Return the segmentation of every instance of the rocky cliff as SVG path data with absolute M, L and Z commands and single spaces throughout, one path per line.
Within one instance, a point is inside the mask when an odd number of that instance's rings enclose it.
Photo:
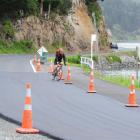
M 48 19 L 35 17 L 36 16 L 31 16 L 18 21 L 16 24 L 16 31 L 17 29 L 15 36 L 17 40 L 27 39 L 34 41 L 36 45 L 36 47 L 43 45 L 47 47 L 55 43 L 58 43 L 62 45 L 69 51 L 75 52 L 88 51 L 90 50 L 90 42 L 91 34 L 96 32 L 95 31 L 95 27 L 92 21 L 92 19 L 88 12 L 87 8 L 83 1 L 79 0 L 73 2 L 73 6 L 71 10 L 68 15 L 69 16 L 63 16 L 55 15 Z M 104 22 L 103 17 L 99 24 L 98 30 L 100 37 L 100 49 L 102 49 L 106 48 L 107 44 L 107 35 Z

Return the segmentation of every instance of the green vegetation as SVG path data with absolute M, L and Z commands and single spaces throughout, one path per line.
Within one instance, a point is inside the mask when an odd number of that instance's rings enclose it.
M 110 56 L 106 56 L 107 61 L 110 63 L 118 62 L 121 63 L 121 61 L 120 57 L 113 55 L 108 55 Z
M 69 56 L 67 57 L 67 61 L 70 63 L 76 64 L 80 64 L 81 58 L 81 56 L 79 55 L 75 56 Z
M 34 48 L 33 42 L 29 41 L 24 41 L 26 40 L 22 41 L 13 41 L 11 42 L 0 40 L 0 54 L 26 54 L 35 53 L 36 51 L 35 46 Z
M 0 17 L 1 19 L 14 18 L 19 18 L 31 15 L 39 15 L 39 10 L 43 3 L 43 11 L 49 11 L 49 5 L 50 7 L 51 12 L 55 13 L 60 14 L 66 15 L 71 7 L 71 1 L 69 0 L 1 0 L 0 3 Z
M 126 87 L 129 87 L 131 82 L 130 77 L 126 77 L 125 75 L 125 77 L 120 75 L 117 76 L 113 75 L 115 76 L 110 76 L 101 74 L 101 72 L 95 70 L 94 73 L 96 78 L 100 78 L 99 79 L 107 81 L 111 83 Z M 80 56 L 78 55 L 76 56 L 68 56 L 68 62 L 70 63 L 67 63 L 73 66 L 77 66 L 79 67 L 81 66 L 80 63 Z M 121 61 L 120 57 L 114 55 L 110 55 L 108 56 L 107 57 L 107 58 L 110 63 L 117 62 L 121 62 Z M 83 71 L 86 73 L 90 73 L 91 70 L 87 65 L 83 64 L 82 67 Z M 135 84 L 136 88 L 138 88 L 139 90 L 140 86 L 140 81 L 136 80 L 135 79 Z M 92 57 L 97 61 L 97 56 Z M 128 54 L 130 53 L 128 52 L 124 52 Z
M 86 66 L 88 65 L 83 64 L 82 67 L 82 68 L 84 72 L 89 74 L 91 70 L 90 67 Z
M 70 10 L 71 6 L 72 6 L 72 2 L 69 0 L 44 0 L 44 8 L 43 6 L 44 10 L 45 11 L 49 11 L 49 4 L 51 8 L 51 12 L 56 13 L 60 15 L 67 15 L 69 10 Z
M 129 51 L 125 50 L 127 51 L 115 52 L 113 54 L 119 57 L 120 56 L 126 55 L 130 57 L 135 56 L 136 58 L 136 51 Z
M 36 15 L 38 13 L 39 9 L 39 4 L 38 0 L 1 0 L 0 3 L 0 17 L 1 19 L 14 18 L 14 19 L 20 17 L 31 15 L 31 14 Z M 22 11 L 24 13 L 21 13 L 21 9 Z
M 81 67 L 81 64 L 79 63 L 75 63 L 73 62 L 74 58 L 79 56 L 73 56 L 73 60 L 72 60 L 72 56 L 67 56 L 67 65 L 79 67 Z M 48 58 L 48 62 L 54 62 L 54 58 Z M 70 58 L 72 61 L 68 61 Z
M 131 81 L 130 77 L 126 77 L 119 75 L 121 76 L 107 76 L 103 75 L 98 72 L 95 72 L 95 76 L 100 79 L 103 80 L 107 81 L 111 83 L 126 87 L 129 87 L 131 83 Z M 135 79 L 135 84 L 136 88 L 140 89 L 138 88 L 140 88 L 140 81 L 136 80 Z
M 92 58 L 94 62 L 98 63 L 98 56 L 93 56 L 93 58 Z
M 86 4 L 88 8 L 90 14 L 92 14 L 94 11 L 97 23 L 97 27 L 99 24 L 102 16 L 102 12 L 100 7 L 96 1 L 97 0 L 86 0 Z
M 105 25 L 104 27 L 105 22 L 103 16 L 102 10 L 99 4 L 99 1 L 97 0 L 85 0 L 85 2 L 88 8 L 89 13 L 90 17 L 91 15 L 94 23 L 95 21 L 94 21 L 96 17 L 96 27 L 97 26 L 100 37 L 99 40 L 100 48 L 101 50 L 105 50 L 108 45 L 109 45 L 108 42 L 108 37 L 106 32 L 105 31 Z M 99 0 L 103 2 L 100 3 L 104 3 L 103 1 L 105 0 Z M 93 17 L 94 15 L 95 13 L 95 18 Z
M 0 37 L 4 39 L 9 39 L 7 40 L 12 39 L 14 38 L 14 36 L 15 32 L 14 27 L 11 21 L 10 20 L 7 20 L 3 23 L 3 27 L 1 28 Z
M 131 83 L 131 81 L 130 77 L 126 76 L 128 77 L 120 76 L 122 75 L 114 76 L 116 75 L 112 76 L 104 75 L 100 73 L 100 72 L 95 70 L 94 73 L 95 77 L 102 80 L 115 84 L 126 87 L 129 87 Z M 87 65 L 83 65 L 82 67 L 84 72 L 89 74 L 91 70 Z M 139 82 L 136 78 L 135 83 L 135 85 L 137 89 L 140 89 L 140 80 Z

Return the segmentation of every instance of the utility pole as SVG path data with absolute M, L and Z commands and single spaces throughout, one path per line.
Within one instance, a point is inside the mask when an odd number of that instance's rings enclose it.
M 99 39 L 98 28 L 97 27 L 95 14 L 93 11 L 92 15 L 94 22 L 95 27 L 96 39 L 96 51 L 98 58 L 99 68 L 101 68 L 101 64 L 100 55 L 99 43 Z

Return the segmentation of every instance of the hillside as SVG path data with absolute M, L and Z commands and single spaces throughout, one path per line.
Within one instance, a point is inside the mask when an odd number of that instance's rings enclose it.
M 115 40 L 140 40 L 140 25 L 139 27 L 140 19 L 140 1 L 138 0 L 128 0 L 130 1 L 122 0 L 107 0 L 103 2 L 105 3 L 101 3 L 104 15 L 105 15 L 107 27 L 112 31 L 114 41 Z
M 0 38 L 1 36 L 0 44 L 0 48 L 5 48 L 5 45 L 8 49 L 14 46 L 12 42 L 18 42 L 18 48 L 21 41 L 27 41 L 21 45 L 31 44 L 34 46 L 27 48 L 37 48 L 43 45 L 49 49 L 49 51 L 54 51 L 56 48 L 61 47 L 70 52 L 76 52 L 76 53 L 84 51 L 90 51 L 91 34 L 95 33 L 95 26 L 93 22 L 92 12 L 95 12 L 99 35 L 99 45 L 101 50 L 105 50 L 108 49 L 108 38 L 106 30 L 105 25 L 104 19 L 102 15 L 101 9 L 97 2 L 88 0 L 84 1 L 85 0 L 78 0 L 66 1 L 64 0 L 58 1 L 40 0 L 42 1 L 34 0 L 25 0 L 21 1 L 15 0 L 11 0 L 7 1 L 0 1 Z

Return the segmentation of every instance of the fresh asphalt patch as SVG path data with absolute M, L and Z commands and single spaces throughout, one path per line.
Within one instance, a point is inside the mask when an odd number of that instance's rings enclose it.
M 39 129 L 54 136 L 67 140 L 91 140 L 95 139 L 104 140 L 125 140 L 140 140 L 140 135 L 139 131 L 140 127 L 140 120 L 139 122 L 140 114 L 140 108 L 126 108 L 123 103 L 101 95 L 97 94 L 87 94 L 86 90 L 75 86 L 76 85 L 65 85 L 63 81 L 57 81 L 51 80 L 51 75 L 47 73 L 33 73 L 32 68 L 27 68 L 29 72 L 24 72 L 27 70 L 20 68 L 14 72 L 14 68 L 11 73 L 7 71 L 3 72 L 4 68 L 0 73 L 0 113 L 4 114 L 4 115 L 21 122 L 22 118 L 22 114 L 24 107 L 24 101 L 26 93 L 25 84 L 29 81 L 32 85 L 32 92 L 33 126 Z M 18 68 L 16 65 L 15 69 Z M 26 66 L 22 66 L 23 68 Z M 21 63 L 24 64 L 25 62 Z M 22 71 L 19 70 L 22 69 Z

